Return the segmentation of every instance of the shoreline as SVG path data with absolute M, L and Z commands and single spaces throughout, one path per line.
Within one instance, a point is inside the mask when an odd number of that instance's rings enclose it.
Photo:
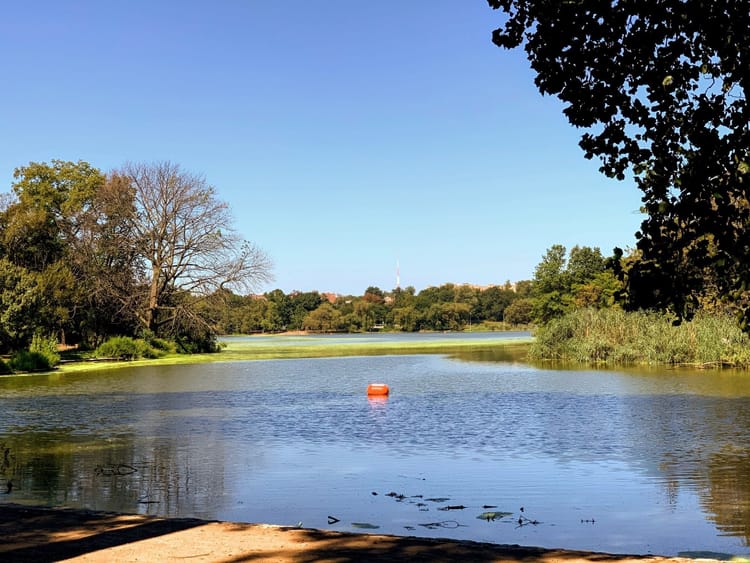
M 308 528 L 294 528 L 261 524 L 182 518 L 165 518 L 143 515 L 120 514 L 63 508 L 0 504 L 0 558 L 4 561 L 86 561 L 90 562 L 171 561 L 229 562 L 252 561 L 272 561 L 282 563 L 321 562 L 342 563 L 359 561 L 392 562 L 428 561 L 436 563 L 457 561 L 527 563 L 532 561 L 573 563 L 596 562 L 625 563 L 684 563 L 692 561 L 718 561 L 717 559 L 617 554 L 485 543 L 471 541 L 371 534 L 358 534 Z
M 365 343 L 356 341 L 341 343 L 299 345 L 294 342 L 295 336 L 273 336 L 279 340 L 272 343 L 259 342 L 229 343 L 218 352 L 212 353 L 184 354 L 172 354 L 159 358 L 101 362 L 84 360 L 62 363 L 54 371 L 36 372 L 30 375 L 81 373 L 88 371 L 117 369 L 125 367 L 176 365 L 264 360 L 323 358 L 358 356 L 427 354 L 454 354 L 469 350 L 507 350 L 515 346 L 528 346 L 533 337 L 504 338 L 490 339 L 477 341 L 470 338 L 452 340 L 448 342 L 437 342 L 429 339 L 423 340 L 416 339 L 411 342 L 385 342 Z M 10 376 L 26 375 L 18 373 Z

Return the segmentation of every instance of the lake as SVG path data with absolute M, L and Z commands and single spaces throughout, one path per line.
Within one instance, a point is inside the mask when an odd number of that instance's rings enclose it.
M 271 360 L 119 369 L 79 373 L 0 378 L 0 492 L 12 480 L 13 490 L 1 499 L 10 502 L 302 526 L 347 531 L 363 531 L 629 553 L 685 554 L 699 552 L 748 555 L 750 538 L 750 374 L 730 371 L 650 370 L 585 370 L 525 364 L 509 348 L 495 353 L 484 350 L 462 352 L 459 356 L 420 355 Z M 455 338 L 451 335 L 356 335 L 329 337 L 354 342 L 367 338 Z M 367 399 L 366 388 L 371 382 L 386 382 L 392 390 L 388 399 Z M 313 345 L 327 338 L 296 339 L 300 345 Z

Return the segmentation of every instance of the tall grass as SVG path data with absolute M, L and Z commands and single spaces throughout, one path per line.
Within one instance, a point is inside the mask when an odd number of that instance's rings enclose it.
M 529 351 L 529 357 L 533 359 L 548 359 L 589 363 L 624 364 L 655 364 L 750 367 L 750 338 L 739 329 L 736 319 L 730 315 L 721 313 L 700 313 L 691 321 L 674 326 L 670 317 L 660 314 L 640 312 L 627 313 L 619 309 L 612 308 L 603 310 L 581 309 L 573 311 L 539 329 L 536 338 Z

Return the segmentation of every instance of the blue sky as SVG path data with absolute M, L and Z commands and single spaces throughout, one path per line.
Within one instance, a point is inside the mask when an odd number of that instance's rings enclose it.
M 579 133 L 563 119 L 560 102 L 537 94 L 523 51 L 503 51 L 491 44 L 491 33 L 503 20 L 482 0 L 381 0 L 375 3 L 346 0 L 216 0 L 24 1 L 4 4 L 0 28 L 0 191 L 10 191 L 13 170 L 31 161 L 84 160 L 106 172 L 128 162 L 172 161 L 205 177 L 232 208 L 238 232 L 264 249 L 273 260 L 275 281 L 259 288 L 362 294 L 370 284 L 389 290 L 395 286 L 398 260 L 402 285 L 421 289 L 446 282 L 484 284 L 530 279 L 545 250 L 554 244 L 599 246 L 606 255 L 615 246 L 630 247 L 641 219 L 639 193 L 633 183 L 605 179 L 577 146 Z

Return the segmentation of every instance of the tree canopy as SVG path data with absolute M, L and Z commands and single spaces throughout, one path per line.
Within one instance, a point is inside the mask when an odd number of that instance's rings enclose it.
M 0 349 L 18 349 L 28 344 L 35 333 L 93 345 L 109 335 L 151 334 L 189 343 L 203 342 L 210 346 L 214 333 L 211 319 L 204 317 L 199 301 L 223 295 L 223 289 L 247 290 L 270 278 L 270 261 L 262 251 L 239 237 L 234 229 L 227 204 L 217 198 L 215 190 L 200 176 L 192 174 L 171 163 L 131 164 L 107 175 L 87 163 L 54 160 L 50 163 L 33 163 L 15 169 L 12 193 L 0 198 Z
M 716 287 L 720 295 L 739 304 L 746 326 L 750 316 L 750 197 L 750 108 L 746 99 L 750 86 L 750 0 L 633 0 L 586 2 L 581 1 L 487 0 L 490 6 L 507 14 L 504 24 L 493 33 L 493 42 L 508 50 L 522 45 L 536 74 L 535 83 L 541 93 L 556 96 L 565 104 L 563 112 L 571 124 L 584 130 L 580 142 L 587 158 L 600 158 L 602 173 L 621 180 L 631 175 L 641 192 L 646 217 L 636 235 L 638 255 L 624 275 L 630 307 L 672 308 L 679 317 L 691 318 L 708 286 Z

